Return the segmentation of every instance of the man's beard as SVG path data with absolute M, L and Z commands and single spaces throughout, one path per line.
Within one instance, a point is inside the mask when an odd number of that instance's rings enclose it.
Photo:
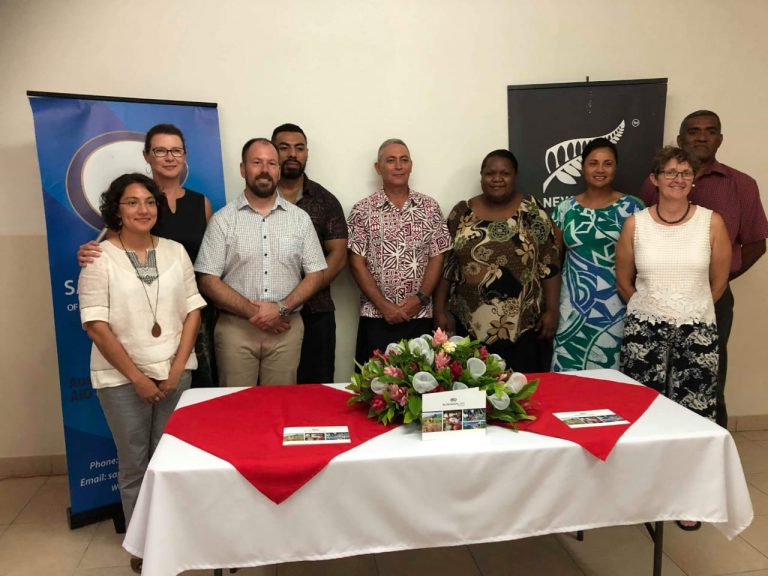
M 290 166 L 288 164 L 288 160 L 284 161 L 281 167 L 281 177 L 289 180 L 293 179 L 297 179 L 303 175 L 305 170 L 305 166 L 296 160 L 292 159 L 288 159 L 293 161 L 298 165 Z
M 268 186 L 266 179 L 260 177 L 251 182 L 247 183 L 248 190 L 256 196 L 260 198 L 267 198 L 273 195 L 277 188 L 277 183 L 273 181 L 271 177 L 267 175 L 268 181 Z M 263 185 L 260 189 L 259 184 Z M 263 186 L 267 185 L 266 188 Z

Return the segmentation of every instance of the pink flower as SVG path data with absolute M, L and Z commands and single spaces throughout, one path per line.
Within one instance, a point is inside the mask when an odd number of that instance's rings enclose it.
M 373 357 L 379 359 L 380 359 L 388 363 L 390 359 L 389 359 L 388 355 L 382 353 L 380 349 L 376 349 L 373 353 Z
M 435 357 L 435 365 L 437 369 L 441 369 L 449 365 L 451 360 L 449 356 L 445 352 L 441 350 Z
M 446 333 L 439 327 L 434 333 L 433 338 L 433 345 L 439 346 L 448 341 L 448 337 Z
M 458 379 L 461 375 L 463 371 L 461 364 L 457 361 L 453 361 L 450 365 L 451 372 L 454 379 Z
M 386 375 L 393 377 L 400 378 L 404 378 L 404 372 L 400 368 L 393 366 L 386 366 L 383 371 Z
M 370 404 L 374 411 L 378 413 L 386 409 L 386 401 L 382 397 L 377 395 L 372 400 Z
M 408 388 L 404 386 L 399 387 L 395 384 L 389 384 L 388 389 L 390 397 L 393 401 L 397 403 L 401 406 L 405 406 L 408 402 L 407 397 Z
M 479 355 L 480 359 L 485 360 L 487 359 L 488 353 L 487 349 L 484 345 L 479 348 Z

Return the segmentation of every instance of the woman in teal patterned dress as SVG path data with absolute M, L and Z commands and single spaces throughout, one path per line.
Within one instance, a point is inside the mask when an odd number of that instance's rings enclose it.
M 599 368 L 618 368 L 620 347 L 622 342 L 625 307 L 618 294 L 615 275 L 615 260 L 616 244 L 625 220 L 634 213 L 645 208 L 641 200 L 614 190 L 612 186 L 618 162 L 617 147 L 607 139 L 597 138 L 588 143 L 582 154 L 583 175 L 586 185 L 585 191 L 560 203 L 551 216 L 562 233 L 565 252 L 560 299 L 560 320 L 554 343 L 552 371 L 577 370 Z

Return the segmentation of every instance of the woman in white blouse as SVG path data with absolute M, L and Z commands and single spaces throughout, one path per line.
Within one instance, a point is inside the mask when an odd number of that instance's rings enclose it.
M 158 219 L 159 208 L 166 199 L 152 180 L 140 174 L 126 174 L 116 179 L 102 196 L 100 208 L 105 225 L 117 234 L 101 243 L 103 255 L 81 271 L 78 289 L 82 323 L 93 343 L 91 355 L 91 379 L 115 441 L 119 460 L 118 481 L 126 523 L 130 521 L 147 464 L 182 391 L 189 387 L 192 370 L 197 367 L 194 345 L 200 322 L 200 310 L 206 304 L 198 292 L 191 262 L 183 246 L 176 242 L 150 235 Z M 131 558 L 131 568 L 140 571 L 141 559 Z
M 716 398 L 715 391 L 718 362 L 718 348 L 714 303 L 723 293 L 727 285 L 731 251 L 727 233 L 722 217 L 708 209 L 691 204 L 688 199 L 698 165 L 696 158 L 685 150 L 669 146 L 657 154 L 650 178 L 659 190 L 659 203 L 626 219 L 617 247 L 616 268 L 618 291 L 628 305 L 620 361 L 623 372 L 703 416 L 714 420 Z

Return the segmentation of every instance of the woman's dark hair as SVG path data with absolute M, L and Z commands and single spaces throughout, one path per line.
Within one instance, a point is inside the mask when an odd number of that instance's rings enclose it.
M 487 162 L 492 158 L 496 157 L 505 159 L 511 162 L 513 166 L 515 173 L 519 172 L 518 171 L 518 162 L 516 158 L 513 153 L 508 150 L 504 149 L 499 149 L 491 152 L 486 155 L 481 164 L 481 174 L 484 169 Z
M 668 162 L 674 159 L 679 163 L 685 162 L 689 164 L 694 173 L 698 171 L 700 163 L 697 157 L 684 149 L 672 146 L 666 146 L 659 151 L 655 156 L 652 162 L 652 173 L 656 175 L 661 173 Z
M 581 156 L 582 164 L 585 163 L 588 157 L 595 149 L 607 148 L 611 150 L 614 156 L 614 160 L 618 166 L 619 159 L 618 150 L 616 145 L 608 139 L 601 137 L 591 140 L 584 148 Z
M 165 134 L 178 136 L 181 139 L 183 148 L 186 152 L 186 146 L 183 134 L 179 128 L 172 124 L 157 124 L 149 129 L 149 130 L 146 134 L 144 146 L 144 152 L 149 154 L 153 137 L 159 134 Z
M 145 187 L 152 195 L 157 203 L 158 208 L 156 224 L 160 222 L 162 213 L 167 201 L 165 195 L 153 180 L 143 174 L 137 173 L 128 173 L 120 176 L 113 181 L 105 192 L 101 195 L 100 208 L 101 215 L 105 225 L 111 230 L 118 231 L 122 228 L 122 220 L 119 215 L 119 211 L 120 201 L 127 187 L 133 184 L 139 184 Z

